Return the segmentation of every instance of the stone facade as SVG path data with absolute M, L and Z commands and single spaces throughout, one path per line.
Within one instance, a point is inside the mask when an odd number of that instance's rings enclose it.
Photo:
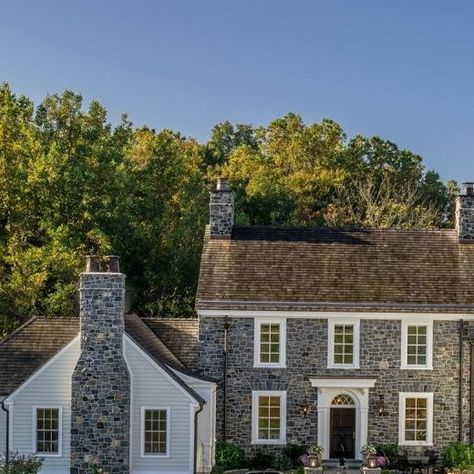
M 228 239 L 231 237 L 234 220 L 234 208 L 235 194 L 230 188 L 227 179 L 223 178 L 219 178 L 216 190 L 212 191 L 210 194 L 210 237 L 214 239 Z
M 463 242 L 470 242 L 474 241 L 474 187 L 473 183 L 464 183 L 462 193 L 457 197 L 456 206 L 456 225 L 460 241 Z
M 82 273 L 80 279 L 81 347 L 81 354 L 72 376 L 71 437 L 71 474 L 93 473 L 95 468 L 101 468 L 104 474 L 121 473 L 129 473 L 130 419 L 130 376 L 123 355 L 125 275 L 118 273 Z
M 433 440 L 435 448 L 440 448 L 452 441 L 459 440 L 460 340 L 459 321 L 433 321 L 433 370 L 401 370 L 401 320 L 387 320 L 362 319 L 360 325 L 360 369 L 327 369 L 328 319 L 287 319 L 286 368 L 274 369 L 254 368 L 254 318 L 229 318 L 227 377 L 227 440 L 242 446 L 249 452 L 260 449 L 280 451 L 282 446 L 251 445 L 251 395 L 253 390 L 287 390 L 287 442 L 302 444 L 315 444 L 318 438 L 317 388 L 311 386 L 308 376 L 367 377 L 376 379 L 375 387 L 369 390 L 368 442 L 379 443 L 398 443 L 399 412 L 399 392 L 434 392 Z M 223 354 L 224 318 L 200 317 L 200 362 L 202 371 L 219 380 L 223 379 L 224 359 Z M 470 343 L 466 340 L 463 344 L 463 375 L 462 379 L 463 413 L 462 438 L 469 441 L 470 411 L 469 406 Z M 217 435 L 223 438 L 223 391 L 219 390 L 217 404 Z M 378 415 L 377 404 L 383 394 L 386 412 L 384 416 Z M 306 418 L 302 415 L 301 406 L 306 398 L 310 403 L 310 413 Z

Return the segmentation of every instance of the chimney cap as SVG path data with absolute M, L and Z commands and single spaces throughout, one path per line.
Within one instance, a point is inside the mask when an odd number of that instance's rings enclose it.
M 97 255 L 90 255 L 86 256 L 86 267 L 85 272 L 87 273 L 100 272 L 100 257 Z
M 474 195 L 474 182 L 465 182 L 463 183 L 462 184 L 462 195 Z
M 218 177 L 217 181 L 216 190 L 219 191 L 224 191 L 226 192 L 231 190 L 230 188 L 229 179 L 226 177 L 221 177 Z
M 107 272 L 114 273 L 120 273 L 120 261 L 119 263 L 120 258 L 119 256 L 111 255 L 105 257 L 107 262 L 106 264 Z

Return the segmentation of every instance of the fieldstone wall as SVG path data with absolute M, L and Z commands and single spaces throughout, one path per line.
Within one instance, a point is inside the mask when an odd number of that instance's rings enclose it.
M 211 238 L 220 238 L 222 239 L 231 237 L 234 220 L 234 206 L 235 194 L 229 189 L 225 189 L 221 190 L 215 190 L 210 193 L 210 234 Z
M 96 466 L 103 474 L 122 473 L 129 473 L 130 393 L 130 376 L 123 356 L 122 347 L 124 324 L 125 275 L 118 273 L 82 273 L 80 281 L 81 341 L 81 354 L 72 376 L 71 437 L 71 474 L 93 473 Z
M 457 197 L 456 208 L 456 220 L 458 233 L 460 241 L 468 242 L 474 240 L 474 194 L 462 194 Z
M 253 368 L 254 334 L 254 323 L 252 318 L 229 318 L 228 359 L 227 439 L 243 447 L 249 452 L 260 449 L 280 451 L 282 447 L 251 446 L 251 390 L 286 390 L 288 407 L 287 426 L 287 441 L 291 443 L 310 444 L 317 442 L 317 389 L 310 386 L 307 376 L 354 376 L 377 378 L 376 387 L 369 392 L 369 413 L 368 442 L 381 443 L 398 443 L 399 403 L 399 392 L 434 392 L 434 444 L 437 449 L 459 438 L 459 389 L 460 385 L 459 360 L 460 342 L 458 321 L 435 321 L 433 331 L 433 370 L 401 370 L 401 321 L 389 320 L 361 320 L 360 335 L 360 369 L 327 369 L 327 319 L 287 319 L 287 367 L 283 369 Z M 222 381 L 224 364 L 223 353 L 224 318 L 201 318 L 200 331 L 200 367 L 203 372 Z M 469 345 L 466 341 L 463 346 L 464 363 L 463 372 L 463 438 L 469 440 L 469 395 L 470 352 Z M 223 395 L 220 389 L 217 402 L 218 436 L 223 437 Z M 381 393 L 384 397 L 387 415 L 380 418 L 375 407 Z M 309 416 L 305 418 L 299 408 L 306 397 L 310 401 L 311 409 Z

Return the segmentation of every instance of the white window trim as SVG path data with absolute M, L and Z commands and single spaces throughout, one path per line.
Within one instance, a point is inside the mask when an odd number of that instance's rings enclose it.
M 346 369 L 350 368 L 355 369 L 359 369 L 360 333 L 360 319 L 352 318 L 330 318 L 328 321 L 328 353 L 327 368 L 333 368 Z M 354 329 L 353 338 L 353 364 L 338 364 L 334 362 L 334 341 L 335 325 L 344 325 L 353 325 Z
M 170 449 L 171 433 L 170 426 L 171 412 L 170 407 L 158 406 L 142 406 L 141 409 L 140 437 L 140 453 L 142 458 L 170 458 Z M 167 412 L 166 427 L 167 438 L 166 441 L 166 454 L 149 454 L 145 453 L 145 410 L 161 410 Z
M 62 406 L 58 405 L 55 406 L 51 405 L 38 405 L 32 407 L 32 418 L 33 422 L 32 427 L 32 440 L 33 438 L 32 452 L 39 457 L 62 457 L 63 419 L 63 411 Z M 37 452 L 37 409 L 58 409 L 58 453 L 49 453 Z
M 432 364 L 433 356 L 433 320 L 425 319 L 411 320 L 405 319 L 402 320 L 401 339 L 401 369 L 412 370 L 432 370 L 433 366 Z M 427 326 L 427 337 L 426 360 L 426 365 L 408 365 L 407 360 L 408 352 L 407 354 L 408 334 L 408 326 L 423 326 L 423 325 Z
M 257 368 L 286 368 L 286 318 L 272 318 L 264 317 L 262 318 L 254 318 L 254 367 Z M 262 363 L 260 360 L 260 347 L 261 325 L 264 324 L 279 324 L 280 328 L 280 344 L 279 342 L 280 360 L 278 363 Z
M 399 392 L 399 446 L 433 446 L 433 392 Z M 426 441 L 409 441 L 405 440 L 405 407 L 407 398 L 423 398 L 427 399 L 427 426 Z
M 252 444 L 267 445 L 279 445 L 286 444 L 286 429 L 287 407 L 287 395 L 286 391 L 252 391 Z M 280 396 L 280 438 L 270 440 L 266 439 L 262 440 L 258 438 L 258 398 L 261 396 Z

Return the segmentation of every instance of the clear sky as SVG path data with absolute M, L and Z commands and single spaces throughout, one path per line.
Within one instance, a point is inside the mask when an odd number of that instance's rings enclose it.
M 110 121 L 117 122 L 121 112 L 127 112 L 136 125 L 146 124 L 156 129 L 171 128 L 201 140 L 206 140 L 214 123 L 225 121 L 264 124 L 290 111 L 300 113 L 308 123 L 326 117 L 339 121 L 348 134 L 379 135 L 422 155 L 427 166 L 440 172 L 443 179 L 474 180 L 474 1 L 470 0 L 58 0 L 0 0 L 0 81 L 7 80 L 16 92 L 25 94 L 37 102 L 47 94 L 69 88 L 82 93 L 86 101 L 96 98 L 108 108 Z

